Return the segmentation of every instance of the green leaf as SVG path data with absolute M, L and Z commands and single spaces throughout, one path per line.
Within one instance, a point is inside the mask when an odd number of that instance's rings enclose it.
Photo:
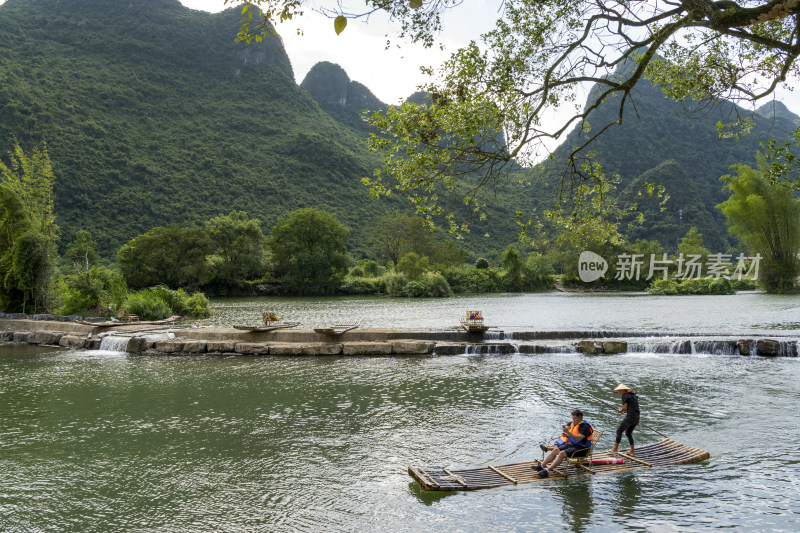
M 410 0 L 410 7 L 414 9 L 419 9 L 421 6 L 422 8 L 423 1 L 421 0 Z
M 341 34 L 347 26 L 347 18 L 341 15 L 335 18 L 334 23 L 334 28 L 337 35 Z

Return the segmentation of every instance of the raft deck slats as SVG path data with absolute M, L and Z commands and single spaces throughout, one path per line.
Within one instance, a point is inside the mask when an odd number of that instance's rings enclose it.
M 358 321 L 342 322 L 338 323 L 333 326 L 325 328 L 316 328 L 313 330 L 317 333 L 336 336 L 340 335 L 348 331 L 359 327 L 362 321 L 363 320 L 356 320 Z
M 409 475 L 417 481 L 424 490 L 445 491 L 474 490 L 542 481 L 549 479 L 560 479 L 589 474 L 572 466 L 553 472 L 554 476 L 549 478 L 540 478 L 531 467 L 539 461 L 525 462 L 459 470 L 443 468 L 426 469 L 418 467 L 408 467 Z M 697 463 L 710 457 L 709 452 L 693 447 L 687 446 L 669 439 L 665 439 L 656 443 L 636 449 L 636 457 L 626 459 L 624 464 L 596 464 L 591 466 L 595 473 L 600 474 L 643 469 L 653 467 Z M 597 452 L 593 454 L 594 460 L 622 456 L 608 452 Z M 626 455 L 626 449 L 621 452 Z
M 254 326 L 234 325 L 233 327 L 238 330 L 257 331 L 262 332 L 271 331 L 279 329 L 292 328 L 298 326 L 301 322 L 285 322 L 281 324 L 262 326 Z

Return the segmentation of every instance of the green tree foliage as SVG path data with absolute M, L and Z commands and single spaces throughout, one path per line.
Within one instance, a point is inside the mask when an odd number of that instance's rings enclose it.
M 404 274 L 412 280 L 417 280 L 425 273 L 431 270 L 431 266 L 430 259 L 426 256 L 421 257 L 416 253 L 412 251 L 405 254 L 398 262 L 395 267 L 395 270 Z
M 553 265 L 547 257 L 538 252 L 533 252 L 528 255 L 523 266 L 523 288 L 530 291 L 551 289 L 554 283 L 553 278 L 555 271 Z
M 447 239 L 436 244 L 431 257 L 433 262 L 438 265 L 447 266 L 454 266 L 460 264 L 465 263 L 469 257 L 469 253 L 463 248 L 453 239 Z
M 453 291 L 457 293 L 476 293 L 499 292 L 505 290 L 505 287 L 501 273 L 497 269 L 489 268 L 488 263 L 485 268 L 465 264 L 443 269 L 442 273 Z
M 363 275 L 367 277 L 378 277 L 381 273 L 381 268 L 376 261 L 371 260 L 363 261 L 362 267 L 363 271 Z
M 0 270 L 0 308 L 6 311 L 34 311 L 47 309 L 52 294 L 51 282 L 56 252 L 57 228 L 53 213 L 53 186 L 55 178 L 46 147 L 40 150 L 35 148 L 30 156 L 26 155 L 20 145 L 16 143 L 8 165 L 0 161 Z
M 401 257 L 409 252 L 413 252 L 420 256 L 426 256 L 430 257 L 437 252 L 436 236 L 425 219 L 421 217 L 399 212 L 394 212 L 380 216 L 371 229 L 370 243 L 378 251 L 379 256 L 397 264 Z M 443 255 L 446 255 L 446 251 L 442 250 Z
M 514 245 L 510 245 L 504 250 L 501 262 L 504 272 L 504 280 L 508 291 L 520 291 L 522 288 L 522 279 L 524 262 L 521 255 Z
M 60 277 L 56 285 L 57 293 L 60 303 L 56 313 L 64 315 L 81 315 L 104 316 L 113 315 L 120 309 L 128 294 L 126 283 L 120 273 L 102 266 L 92 265 L 87 270 L 82 269 Z
M 622 219 L 630 215 L 630 209 L 635 206 L 622 207 L 614 195 L 615 181 L 606 181 L 603 175 L 599 175 L 598 181 L 593 184 L 583 183 L 575 191 L 576 203 L 572 209 L 559 205 L 546 212 L 547 220 L 552 228 L 551 232 L 555 235 L 549 254 L 552 261 L 560 266 L 567 280 L 578 280 L 578 258 L 583 251 L 591 251 L 605 257 L 610 257 L 625 249 L 627 242 L 620 229 Z M 613 265 L 610 264 L 607 278 L 613 277 L 614 273 Z M 599 170 L 595 166 L 594 173 Z
M 723 176 L 726 190 L 730 191 L 730 198 L 718 206 L 727 218 L 730 231 L 749 247 L 752 253 L 758 253 L 763 257 L 759 273 L 759 282 L 767 292 L 785 293 L 797 291 L 797 278 L 800 273 L 800 201 L 793 196 L 791 187 L 783 183 L 773 183 L 769 181 L 767 164 L 761 157 L 759 170 L 743 165 L 735 166 L 736 174 Z
M 215 251 L 210 259 L 214 273 L 213 285 L 223 288 L 230 288 L 240 285 L 242 281 L 255 279 L 261 277 L 265 271 L 266 238 L 263 234 L 258 219 L 251 219 L 243 212 L 233 211 L 227 215 L 220 215 L 207 222 L 205 227 L 215 246 Z
M 99 256 L 96 250 L 97 244 L 89 231 L 85 230 L 81 230 L 76 235 L 72 242 L 68 244 L 63 258 L 70 264 L 75 271 L 88 271 L 97 261 Z
M 212 274 L 210 265 L 207 258 L 214 250 L 214 243 L 206 230 L 198 227 L 181 227 L 172 225 L 154 228 L 124 244 L 118 253 L 118 265 L 128 285 L 133 288 L 143 288 L 164 283 L 171 288 L 184 288 L 195 289 L 207 282 Z
M 65 254 L 63 258 L 67 265 L 57 277 L 56 290 L 60 304 L 56 312 L 63 315 L 81 315 L 106 316 L 119 310 L 127 294 L 127 286 L 121 274 L 111 269 L 97 265 L 96 242 L 89 231 L 84 230 L 77 233 L 73 241 L 67 245 Z
M 457 185 L 475 170 L 485 177 L 482 185 L 501 177 L 509 161 L 532 159 L 543 153 L 544 142 L 582 124 L 602 102 L 612 102 L 617 111 L 610 121 L 594 124 L 583 142 L 573 147 L 569 159 L 574 170 L 581 173 L 576 155 L 628 115 L 633 89 L 647 79 L 659 85 L 666 95 L 679 100 L 756 100 L 772 93 L 783 80 L 797 79 L 796 26 L 800 7 L 794 0 L 744 1 L 687 0 L 662 3 L 643 2 L 541 1 L 512 0 L 504 2 L 494 29 L 454 53 L 425 88 L 432 100 L 424 104 L 407 103 L 373 116 L 370 121 L 384 133 L 372 138 L 373 148 L 386 153 L 385 165 L 371 183 L 378 193 L 399 188 L 426 214 L 441 208 L 440 195 L 445 190 L 463 192 Z M 457 1 L 432 2 L 368 1 L 366 11 L 383 10 L 399 23 L 403 36 L 434 47 L 448 10 L 469 7 Z M 240 32 L 241 39 L 261 38 L 275 23 L 302 15 L 305 0 L 256 0 L 244 9 L 247 14 Z M 337 31 L 343 31 L 343 18 L 365 15 L 330 1 L 328 11 L 338 22 Z M 595 83 L 598 88 L 584 107 L 577 99 L 585 83 Z M 477 207 L 474 187 L 466 187 L 466 202 Z M 552 124 L 544 119 L 557 108 L 559 118 Z M 626 62 L 633 65 L 621 74 L 616 68 Z
M 683 254 L 684 258 L 685 258 L 691 255 L 699 255 L 701 263 L 705 264 L 710 253 L 704 244 L 703 234 L 698 231 L 697 227 L 692 226 L 687 232 L 686 235 L 682 238 L 677 250 L 677 254 Z
M 350 230 L 338 221 L 336 215 L 313 208 L 304 208 L 292 212 L 288 217 L 279 219 L 267 244 L 272 253 L 271 259 L 273 272 L 287 292 L 302 294 L 330 294 L 338 288 L 351 262 L 346 249 Z

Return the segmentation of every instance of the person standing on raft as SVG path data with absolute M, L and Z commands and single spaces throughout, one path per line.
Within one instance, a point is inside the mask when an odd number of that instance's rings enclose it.
M 624 384 L 619 384 L 612 392 L 622 395 L 622 407 L 617 411 L 626 414 L 616 431 L 616 439 L 611 452 L 616 454 L 624 431 L 630 445 L 629 455 L 635 456 L 634 446 L 633 431 L 639 422 L 640 412 L 637 394 Z

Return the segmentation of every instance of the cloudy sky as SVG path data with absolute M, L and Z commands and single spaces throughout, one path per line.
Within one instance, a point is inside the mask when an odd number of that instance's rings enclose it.
M 449 54 L 438 49 L 426 49 L 393 39 L 393 44 L 401 44 L 400 48 L 393 46 L 387 50 L 385 46 L 388 36 L 397 30 L 397 26 L 390 24 L 383 14 L 373 15 L 368 22 L 350 21 L 346 29 L 339 36 L 334 32 L 332 20 L 310 10 L 306 10 L 296 25 L 293 21 L 279 24 L 277 28 L 293 66 L 297 82 L 301 82 L 311 67 L 321 61 L 330 61 L 343 67 L 350 78 L 367 86 L 381 101 L 392 104 L 404 99 L 414 92 L 422 81 L 419 66 L 435 66 L 441 63 Z M 496 0 L 470 0 L 469 16 L 465 16 L 465 9 L 458 10 L 445 19 L 449 31 L 442 38 L 447 50 L 453 50 L 492 28 L 500 2 Z M 212 12 L 217 12 L 227 8 L 222 0 L 180 0 L 182 4 L 190 8 Z M 303 35 L 297 35 L 298 26 L 302 27 Z
M 424 49 L 403 42 L 401 49 L 393 48 L 385 51 L 386 35 L 398 29 L 380 16 L 373 16 L 367 24 L 351 20 L 344 32 L 337 36 L 333 30 L 333 20 L 309 10 L 300 18 L 304 34 L 300 37 L 296 33 L 297 25 L 293 22 L 281 24 L 277 27 L 293 66 L 297 82 L 301 82 L 310 68 L 319 61 L 329 61 L 341 65 L 352 80 L 363 83 L 383 102 L 393 104 L 409 96 L 423 80 L 418 67 L 439 65 L 454 50 L 492 28 L 497 17 L 500 0 L 469 0 L 461 8 L 445 15 L 445 33 L 440 37 L 446 48 L 444 52 L 437 49 Z M 190 8 L 212 12 L 217 12 L 227 8 L 222 0 L 179 0 L 182 4 Z M 800 95 L 779 89 L 777 96 L 795 113 L 800 115 Z

